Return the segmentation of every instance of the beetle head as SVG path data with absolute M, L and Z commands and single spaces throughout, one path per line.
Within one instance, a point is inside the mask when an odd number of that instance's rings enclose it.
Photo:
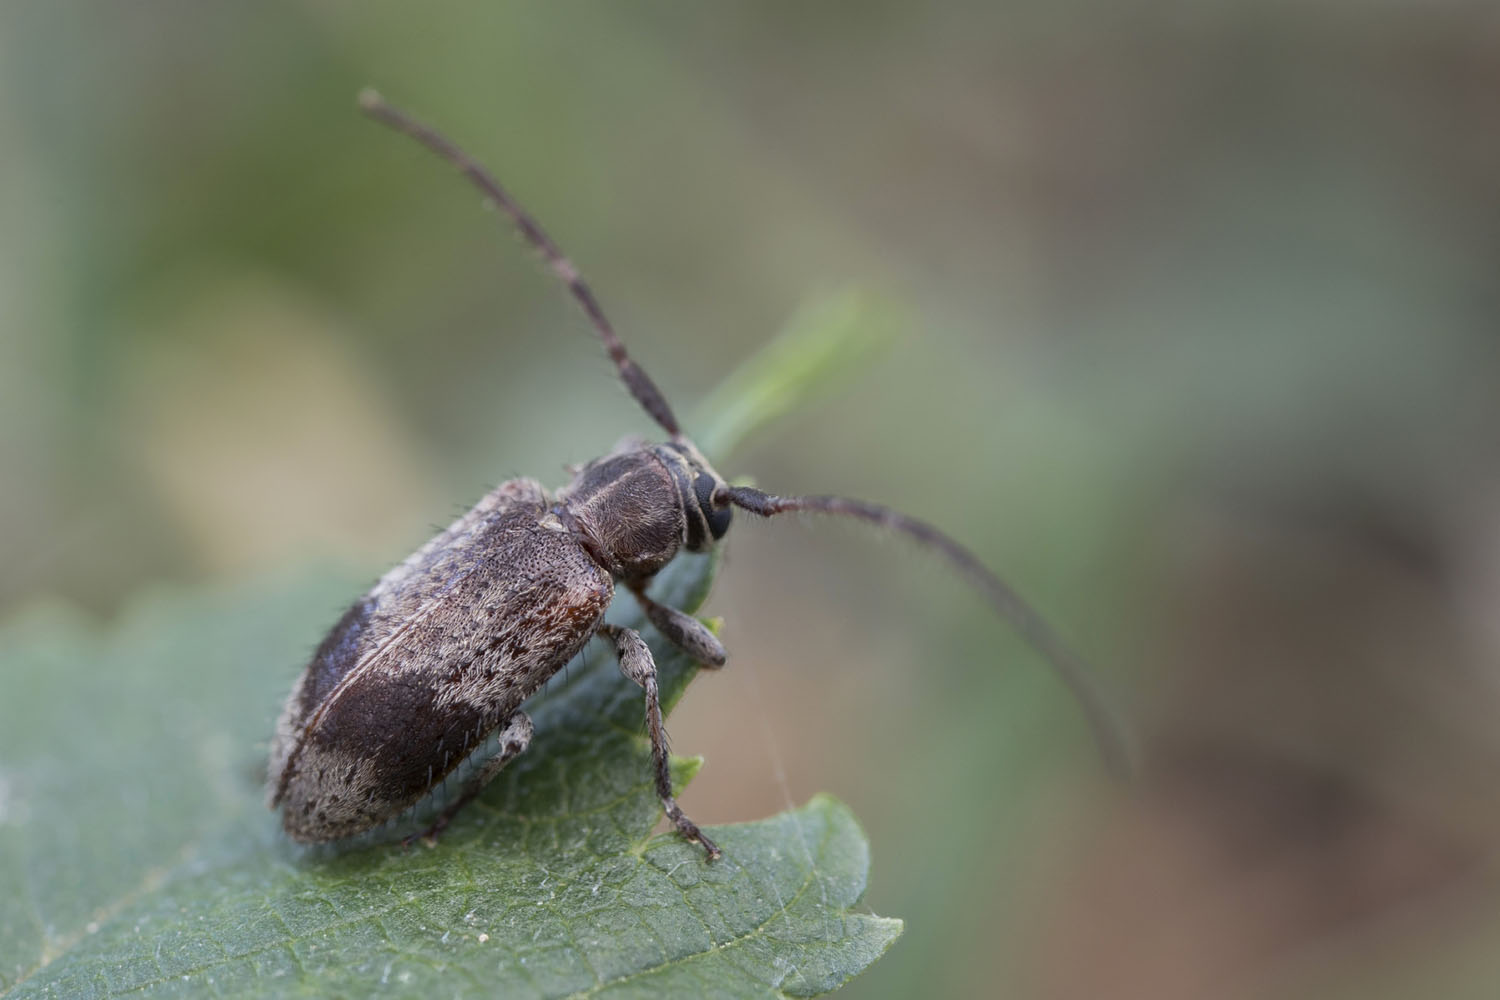
M 733 507 L 730 501 L 728 485 L 693 444 L 685 438 L 680 437 L 669 443 L 652 448 L 653 453 L 672 470 L 684 513 L 684 546 L 689 551 L 698 552 L 710 550 L 714 542 L 723 538 L 731 523 Z

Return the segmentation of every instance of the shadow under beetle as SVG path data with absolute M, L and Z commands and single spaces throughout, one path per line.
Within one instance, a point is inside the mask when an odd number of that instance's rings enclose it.
M 509 217 L 585 310 L 630 394 L 670 437 L 664 444 L 629 441 L 578 471 L 569 485 L 552 495 L 533 479 L 508 480 L 389 573 L 349 609 L 324 639 L 288 698 L 272 742 L 270 805 L 283 807 L 283 828 L 298 841 L 328 841 L 368 831 L 411 807 L 500 728 L 499 748 L 422 835 L 432 839 L 531 741 L 532 723 L 520 707 L 595 636 L 612 645 L 624 674 L 643 689 L 657 794 L 676 830 L 717 859 L 720 850 L 681 810 L 674 799 L 654 661 L 638 632 L 603 622 L 617 582 L 632 592 L 661 634 L 707 668 L 723 665 L 726 651 L 697 619 L 646 596 L 652 578 L 680 551 L 705 552 L 726 534 L 735 507 L 763 517 L 802 511 L 848 516 L 900 532 L 941 553 L 1055 666 L 1082 706 L 1109 762 L 1120 770 L 1129 762 L 1123 730 L 1089 682 L 1084 666 L 1024 601 L 962 545 L 921 521 L 872 503 L 835 496 L 780 496 L 725 482 L 683 432 L 667 401 L 630 356 L 572 263 L 484 169 L 450 142 L 366 90 L 359 99 L 363 112 L 415 139 L 459 169 Z

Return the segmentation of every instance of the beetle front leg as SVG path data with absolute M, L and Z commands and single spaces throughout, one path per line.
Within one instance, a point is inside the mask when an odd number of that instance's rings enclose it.
M 639 634 L 635 630 L 613 625 L 601 625 L 596 633 L 613 643 L 623 674 L 642 687 L 645 693 L 647 722 L 654 764 L 656 789 L 668 818 L 685 838 L 702 846 L 711 861 L 720 858 L 721 850 L 681 810 L 673 795 L 669 766 L 668 748 L 659 697 L 656 666 L 649 649 Z
M 727 658 L 724 648 L 713 633 L 696 618 L 684 612 L 656 602 L 646 595 L 643 586 L 634 586 L 630 589 L 649 620 L 666 638 L 702 666 L 715 669 L 723 666 Z
M 438 835 L 445 829 L 460 810 L 475 799 L 489 782 L 493 780 L 507 764 L 526 749 L 533 737 L 533 723 L 524 712 L 516 711 L 509 718 L 499 737 L 499 751 L 487 761 L 466 785 L 458 798 L 443 809 L 431 825 L 419 834 L 412 834 L 403 839 L 402 846 L 409 846 L 419 837 L 430 846 L 434 845 Z

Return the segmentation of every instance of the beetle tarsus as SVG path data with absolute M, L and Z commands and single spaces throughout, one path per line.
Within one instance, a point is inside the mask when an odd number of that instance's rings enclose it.
M 689 841 L 696 843 L 705 850 L 708 862 L 715 861 L 722 857 L 722 851 L 713 840 L 703 833 L 699 827 L 684 815 L 674 802 L 668 812 L 668 817 L 682 836 Z
M 446 818 L 442 818 L 421 832 L 410 834 L 402 839 L 401 844 L 403 848 L 411 848 L 417 841 L 421 841 L 423 845 L 430 848 L 436 846 L 438 837 L 448 824 Z

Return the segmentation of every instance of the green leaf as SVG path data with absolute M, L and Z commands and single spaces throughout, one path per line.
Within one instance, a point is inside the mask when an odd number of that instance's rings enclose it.
M 854 287 L 808 298 L 771 342 L 734 370 L 694 411 L 695 440 L 704 454 L 719 462 L 761 428 L 794 409 L 814 395 L 826 395 L 832 385 L 848 378 L 892 338 L 901 324 L 895 304 Z
M 414 816 L 356 844 L 304 849 L 286 840 L 263 802 L 265 747 L 281 700 L 314 642 L 361 585 L 324 574 L 237 590 L 154 595 L 105 630 L 66 610 L 38 609 L 0 630 L 5 686 L 0 708 L 0 995 L 10 997 L 201 996 L 767 997 L 813 995 L 835 988 L 876 960 L 900 932 L 900 922 L 855 912 L 866 883 L 868 844 L 848 810 L 825 796 L 772 819 L 713 830 L 726 855 L 713 865 L 674 834 L 651 835 L 661 811 L 652 791 L 641 695 L 597 642 L 532 706 L 538 732 L 532 746 L 459 817 L 435 848 L 403 849 L 393 841 L 417 826 Z M 714 575 L 712 559 L 683 558 L 658 580 L 657 595 L 692 610 Z M 679 697 L 695 668 L 646 627 L 670 703 Z M 611 615 L 635 625 L 640 615 L 626 597 Z M 698 763 L 678 760 L 675 774 L 685 781 Z

